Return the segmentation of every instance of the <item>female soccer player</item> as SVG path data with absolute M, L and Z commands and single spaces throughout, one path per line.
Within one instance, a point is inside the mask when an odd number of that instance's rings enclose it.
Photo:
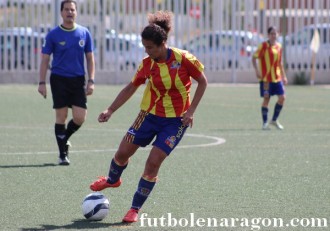
M 285 73 L 282 61 L 282 49 L 281 44 L 277 42 L 277 32 L 276 28 L 271 26 L 267 29 L 268 35 L 268 40 L 264 42 L 259 45 L 257 50 L 253 55 L 252 61 L 254 69 L 255 69 L 256 75 L 260 82 L 260 96 L 263 97 L 262 108 L 261 108 L 263 123 L 262 130 L 269 130 L 268 115 L 268 106 L 271 96 L 276 95 L 278 96 L 278 100 L 275 106 L 273 115 L 272 120 L 270 124 L 281 130 L 285 128 L 279 123 L 278 118 L 282 109 L 285 99 L 285 90 L 284 85 L 286 85 L 288 81 Z M 259 59 L 259 69 L 257 66 L 257 59 Z
M 138 213 L 144 203 L 153 189 L 157 179 L 158 172 L 162 163 L 178 144 L 182 138 L 188 126 L 192 126 L 194 113 L 203 95 L 207 85 L 207 80 L 203 72 L 204 66 L 191 54 L 186 51 L 176 48 L 167 46 L 167 42 L 168 34 L 171 28 L 171 12 L 160 11 L 153 14 L 148 14 L 149 24 L 144 29 L 141 34 L 143 44 L 148 57 L 144 58 L 131 82 L 121 91 L 110 106 L 98 116 L 98 122 L 105 122 L 109 120 L 113 113 L 121 107 L 136 91 L 139 86 L 147 82 L 141 104 L 141 110 L 132 126 L 129 128 L 111 162 L 108 177 L 101 177 L 90 185 L 90 189 L 94 191 L 99 191 L 109 187 L 117 187 L 121 185 L 121 175 L 123 171 L 127 166 L 130 158 L 136 151 L 140 147 L 145 147 L 155 138 L 152 148 L 146 162 L 143 174 L 138 184 L 137 190 L 134 195 L 131 208 L 123 218 L 123 222 L 136 222 L 138 219 Z M 190 103 L 190 91 L 192 83 L 191 78 L 193 78 L 198 84 L 192 101 Z

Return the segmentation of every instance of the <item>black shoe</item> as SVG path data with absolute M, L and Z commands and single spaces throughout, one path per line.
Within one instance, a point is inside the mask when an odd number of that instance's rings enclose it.
M 59 157 L 58 164 L 61 165 L 70 165 L 70 159 L 69 161 L 68 156 L 63 156 L 65 157 Z

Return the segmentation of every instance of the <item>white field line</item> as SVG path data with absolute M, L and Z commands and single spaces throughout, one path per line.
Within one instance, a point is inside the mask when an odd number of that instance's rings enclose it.
M 191 148 L 207 147 L 220 145 L 226 142 L 225 139 L 219 137 L 203 135 L 204 134 L 185 134 L 185 136 L 193 137 L 211 140 L 211 142 L 203 144 L 182 145 L 179 144 L 176 148 L 178 149 Z M 102 149 L 82 150 L 70 151 L 70 155 L 73 153 L 87 153 L 85 154 L 92 153 L 96 153 L 113 152 L 117 150 L 117 148 L 111 148 L 109 149 Z M 39 155 L 52 154 L 57 153 L 57 149 L 56 151 L 44 152 L 18 152 L 4 153 L 0 153 L 0 155 Z M 148 148 L 143 148 L 137 150 L 149 150 L 152 148 L 150 147 L 146 147 Z

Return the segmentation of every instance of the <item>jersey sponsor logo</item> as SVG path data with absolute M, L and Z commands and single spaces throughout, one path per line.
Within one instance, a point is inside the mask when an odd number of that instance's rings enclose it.
M 182 124 L 179 128 L 177 135 L 176 133 L 176 138 L 180 139 L 182 137 L 184 130 L 185 126 L 183 125 Z
M 79 42 L 79 46 L 82 47 L 86 46 L 85 45 L 85 41 L 81 39 Z
M 61 45 L 64 46 L 66 43 L 67 42 L 63 41 L 58 43 Z
M 172 62 L 170 68 L 173 69 L 179 69 L 181 67 L 181 63 L 180 63 L 176 60 Z
M 173 148 L 175 145 L 176 141 L 176 137 L 174 136 L 170 136 L 166 138 L 168 139 L 165 140 L 165 144 L 169 146 L 169 147 L 173 149 Z

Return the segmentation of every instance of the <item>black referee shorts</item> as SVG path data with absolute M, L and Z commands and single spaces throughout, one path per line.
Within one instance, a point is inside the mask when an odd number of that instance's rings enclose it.
M 52 93 L 53 101 L 53 109 L 57 109 L 65 107 L 72 107 L 72 105 L 87 109 L 87 99 L 85 91 L 85 76 L 69 77 L 65 77 L 53 74 L 51 74 L 50 79 L 50 84 Z

